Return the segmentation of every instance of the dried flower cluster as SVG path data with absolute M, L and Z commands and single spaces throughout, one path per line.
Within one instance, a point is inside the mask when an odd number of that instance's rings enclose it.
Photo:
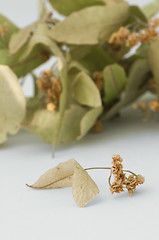
M 122 27 L 116 32 L 112 34 L 109 40 L 109 43 L 112 44 L 119 46 L 121 46 L 124 44 L 128 47 L 132 47 L 136 46 L 139 42 L 142 43 L 151 42 L 154 37 L 158 36 L 158 32 L 157 32 L 156 28 L 159 27 L 159 19 L 157 18 L 158 19 L 151 20 L 149 26 L 148 24 L 148 28 L 141 29 L 140 31 L 136 32 L 132 32 L 126 27 Z
M 119 193 L 124 191 L 124 187 L 125 188 L 127 189 L 130 196 L 131 196 L 133 192 L 136 188 L 137 185 L 145 183 L 144 182 L 144 177 L 140 175 L 132 174 L 127 177 L 126 176 L 123 169 L 123 165 L 121 164 L 123 160 L 122 159 L 119 155 L 113 155 L 112 159 L 113 159 L 112 163 L 113 165 L 111 169 L 111 171 L 114 176 L 114 181 L 111 185 L 110 183 L 110 191 L 113 193 Z M 129 170 L 128 172 L 130 172 Z
M 49 111 L 53 111 L 57 109 L 59 104 L 61 92 L 62 92 L 62 88 L 60 79 L 55 77 L 53 72 L 50 70 L 46 71 L 44 71 L 41 75 L 41 77 L 37 79 L 37 85 L 41 92 L 44 92 L 46 94 L 46 98 L 47 108 Z
M 0 36 L 4 36 L 7 35 L 8 31 L 8 25 L 5 23 L 4 23 L 0 25 Z
M 149 119 L 147 118 L 150 118 L 156 120 L 156 118 L 154 114 L 153 113 L 159 112 L 159 101 L 155 99 L 148 102 L 142 101 L 141 101 L 132 105 L 132 107 L 134 110 L 139 109 L 142 113 L 143 117 L 142 115 L 142 119 L 145 121 Z

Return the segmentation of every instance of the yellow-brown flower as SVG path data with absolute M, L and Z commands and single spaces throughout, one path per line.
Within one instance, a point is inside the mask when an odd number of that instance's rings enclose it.
M 37 85 L 41 92 L 47 92 L 48 89 L 51 88 L 51 79 L 53 76 L 53 72 L 50 70 L 42 72 L 41 77 L 37 79 Z
M 123 189 L 123 185 L 119 182 L 120 183 L 116 182 L 113 182 L 111 186 L 110 187 L 110 191 L 113 193 L 111 194 L 115 193 L 119 193 L 125 191 Z
M 118 31 L 112 34 L 109 40 L 110 45 L 111 44 L 114 44 L 120 46 L 122 45 L 125 40 L 127 40 L 127 39 L 130 34 L 130 30 L 124 27 L 121 27 Z
M 126 46 L 129 47 L 133 47 L 137 45 L 140 41 L 140 37 L 141 36 L 137 35 L 137 33 L 133 33 L 129 35 L 126 42 Z
M 127 178 L 126 183 L 126 187 L 130 196 L 131 196 L 133 192 L 136 188 L 136 187 L 138 184 L 138 182 L 135 176 L 133 175 L 131 175 Z
M 143 184 L 145 182 L 145 178 L 141 175 L 137 175 L 136 178 L 136 179 L 138 183 L 139 184 Z

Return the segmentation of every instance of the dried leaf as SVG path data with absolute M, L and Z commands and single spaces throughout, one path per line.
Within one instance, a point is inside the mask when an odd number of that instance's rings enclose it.
M 32 185 L 27 185 L 32 188 L 43 189 L 53 189 L 58 188 L 71 187 L 72 185 L 72 177 L 74 173 L 74 166 L 76 162 L 74 159 L 71 159 L 71 160 L 61 163 L 54 168 L 53 168 L 49 170 L 44 174 Z
M 91 46 L 90 49 L 89 53 L 85 53 L 87 54 L 80 60 L 80 62 L 83 66 L 89 70 L 89 72 L 93 74 L 94 72 L 99 71 L 103 71 L 103 68 L 108 65 L 113 63 L 116 61 L 100 46 Z M 83 50 L 81 49 L 81 51 L 85 51 Z
M 11 37 L 13 33 L 17 32 L 19 29 L 17 26 L 4 16 L 1 14 L 0 15 L 0 25 L 2 24 L 6 24 L 8 29 L 8 32 L 4 39 L 4 41 L 0 41 L 0 49 L 6 48 L 6 46 L 8 46 L 10 40 L 10 36 Z
M 98 108 L 94 108 L 87 112 L 82 119 L 80 125 L 80 136 L 77 138 L 80 139 L 87 134 L 89 130 L 93 127 L 98 117 L 102 114 L 103 108 L 104 107 L 100 107 Z
M 94 198 L 96 197 L 96 196 L 99 192 L 99 190 L 97 186 L 85 170 L 73 159 L 70 160 L 62 163 L 61 163 L 54 168 L 53 168 L 49 170 L 44 174 L 32 185 L 26 185 L 32 188 L 41 189 L 51 189 L 69 187 L 73 186 L 72 187 L 73 196 L 75 200 L 79 207 L 83 207 Z
M 69 16 L 62 22 L 58 23 L 51 31 L 51 36 L 55 41 L 71 44 L 96 44 L 100 41 L 105 41 L 109 39 L 112 33 L 116 31 L 126 20 L 128 18 L 129 8 L 128 4 L 124 2 L 125 3 L 111 5 L 107 6 L 98 6 L 86 8 L 80 11 L 73 13 Z
M 124 88 L 127 82 L 127 79 L 126 74 L 124 70 L 121 66 L 117 64 L 112 64 L 114 65 L 110 65 L 105 68 L 103 73 L 104 77 L 104 83 L 105 101 L 107 105 L 109 105 L 117 99 L 120 95 L 120 94 Z
M 159 97 L 159 69 L 158 65 L 159 59 L 159 51 L 158 53 L 159 45 L 159 40 L 157 37 L 155 40 L 154 39 L 150 45 L 149 51 L 148 54 L 148 59 L 150 66 L 151 69 L 153 73 L 154 77 L 156 81 L 157 87 L 157 93 Z
M 40 65 L 46 61 L 49 57 L 48 53 L 42 46 L 38 46 L 38 48 L 33 50 L 31 54 L 26 58 L 22 60 L 20 60 L 21 55 L 22 55 L 26 48 L 25 44 L 20 51 L 19 51 L 13 55 L 10 56 L 9 50 L 8 49 L 4 49 L 0 50 L 0 64 L 4 65 L 8 65 L 15 73 L 18 76 L 16 77 L 20 77 L 24 76 L 32 71 L 32 70 Z
M 112 4 L 116 4 L 121 3 L 124 1 L 122 0 L 100 0 L 103 2 L 108 5 Z
M 72 188 L 73 196 L 75 200 L 79 207 L 84 207 L 99 194 L 99 190 L 96 184 L 95 183 L 85 170 L 77 163 L 75 166 L 74 173 L 72 181 Z
M 155 15 L 159 10 L 159 0 L 155 0 L 155 2 L 151 3 L 149 3 L 141 9 L 143 10 L 143 11 L 147 18 L 149 18 L 149 19 Z
M 90 107 L 100 107 L 102 104 L 99 90 L 98 89 L 93 81 L 86 73 L 82 72 L 80 72 L 76 77 L 73 83 L 72 88 L 72 95 L 75 100 L 79 103 Z
M 11 70 L 8 66 L 4 66 L 0 65 L 0 143 L 6 142 L 7 138 L 7 134 L 16 134 L 20 127 L 20 123 L 21 123 L 25 115 L 26 107 L 26 102 L 21 87 L 18 82 L 18 80 L 16 76 Z
M 55 9 L 60 13 L 64 15 L 68 15 L 72 13 L 73 12 L 83 9 L 83 8 L 95 5 L 103 5 L 103 3 L 97 0 L 67 0 L 67 2 L 66 4 L 66 0 L 49 0 L 49 1 L 52 5 L 54 9 Z
M 57 112 L 50 112 L 46 110 L 38 110 L 40 111 L 36 111 L 29 122 L 24 122 L 23 125 L 26 129 L 39 136 L 44 140 L 52 143 L 56 135 L 56 127 L 59 120 L 59 113 Z M 58 143 L 70 141 L 77 138 L 80 134 L 80 122 L 83 117 L 86 113 L 87 109 L 84 108 L 76 105 L 72 105 L 70 108 L 65 111 L 63 121 L 57 142 Z
M 10 40 L 9 46 L 10 54 L 14 54 L 28 41 L 31 36 L 31 35 L 35 30 L 35 28 L 37 24 L 37 22 L 34 23 L 20 30 L 14 34 L 12 36 Z
M 142 94 L 147 90 L 147 84 L 146 80 L 148 80 L 149 79 L 147 74 L 148 74 L 150 70 L 149 65 L 147 60 L 143 59 L 139 59 L 135 61 L 130 70 L 129 77 L 128 75 L 128 80 L 124 95 L 122 99 L 116 104 L 106 113 L 105 118 L 106 120 L 111 119 L 124 107 L 130 104 L 134 101 Z
M 137 19 L 141 22 L 140 23 L 137 27 L 137 29 L 141 29 L 141 28 L 145 27 L 143 23 L 142 25 L 142 21 L 144 23 L 148 23 L 148 20 L 143 11 L 139 7 L 134 5 L 135 6 L 130 6 L 129 11 L 129 17 L 125 24 L 125 25 L 129 25 L 130 23 L 130 27 L 132 23 L 132 31 L 134 26 L 133 23 L 136 25 L 136 20 L 137 22 L 136 18 Z M 131 27 L 130 28 L 131 30 Z

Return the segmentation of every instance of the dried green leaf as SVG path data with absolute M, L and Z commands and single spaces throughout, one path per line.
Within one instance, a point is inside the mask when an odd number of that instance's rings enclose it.
M 109 105 L 112 103 L 119 97 L 127 82 L 127 79 L 126 74 L 124 70 L 124 68 L 117 64 L 112 64 L 114 65 L 110 65 L 105 68 L 103 73 L 104 77 L 104 86 L 105 98 L 105 102 L 108 106 Z
M 11 70 L 8 66 L 0 65 L 0 117 L 0 143 L 4 143 L 7 139 L 7 135 L 10 134 L 16 134 L 20 127 L 20 125 L 22 121 L 25 116 L 26 106 L 26 102 L 21 87 L 18 82 L 18 80 L 16 76 Z
M 77 162 L 73 159 L 72 159 L 65 162 L 61 163 L 54 168 L 53 168 L 49 170 L 44 174 L 32 185 L 27 185 L 32 188 L 43 189 L 54 189 L 58 188 L 71 187 L 72 185 L 72 177 L 74 173 L 74 166 L 76 163 Z
M 99 190 L 96 184 L 95 183 L 85 170 L 77 163 L 75 166 L 74 173 L 72 181 L 72 188 L 73 196 L 76 202 L 79 207 L 84 207 L 99 194 Z
M 135 61 L 130 69 L 130 71 L 127 84 L 126 87 L 123 98 L 108 111 L 104 117 L 106 120 L 111 119 L 118 114 L 121 109 L 134 101 L 140 96 L 147 90 L 147 85 L 146 85 L 149 78 L 149 76 L 148 74 L 150 70 L 150 68 L 147 60 L 141 59 L 139 59 Z
M 86 73 L 82 72 L 80 72 L 76 77 L 72 85 L 72 95 L 75 100 L 79 103 L 83 105 L 85 105 L 91 107 L 100 107 L 102 104 L 99 90 L 98 89 L 93 81 Z
M 103 2 L 108 5 L 113 4 L 123 3 L 125 1 L 121 0 L 100 0 Z
M 153 73 L 157 86 L 157 93 L 159 97 L 159 69 L 158 65 L 159 61 L 159 51 L 158 53 L 159 45 L 159 39 L 157 38 L 151 42 L 148 54 L 148 59 L 150 66 L 151 69 Z
M 54 9 L 55 9 L 60 13 L 64 15 L 68 15 L 76 11 L 83 9 L 83 8 L 95 5 L 103 5 L 103 3 L 97 0 L 67 0 L 67 4 L 65 0 L 49 0 L 49 1 L 52 5 Z
M 32 118 L 29 122 L 24 122 L 23 125 L 26 129 L 39 136 L 44 140 L 52 143 L 56 135 L 56 127 L 59 120 L 59 117 L 60 113 L 56 112 L 50 112 L 46 110 L 40 110 L 36 112 L 35 113 Z M 57 143 L 66 142 L 76 139 L 80 134 L 80 122 L 83 117 L 86 113 L 87 109 L 81 107 L 76 105 L 72 105 L 70 108 L 65 111 L 63 119 L 63 123 L 61 127 Z
M 117 30 L 126 20 L 128 18 L 129 8 L 128 3 L 120 3 L 122 4 L 117 4 L 106 6 L 98 6 L 86 8 L 77 12 L 73 13 L 62 22 L 58 23 L 51 31 L 51 37 L 56 41 L 65 43 L 70 44 L 96 44 L 100 41 L 106 41 L 110 38 L 111 34 Z
M 98 108 L 94 108 L 88 111 L 84 116 L 81 121 L 80 126 L 80 136 L 77 138 L 80 139 L 87 134 L 90 129 L 92 128 L 96 121 L 98 117 L 102 114 L 103 108 L 104 107 L 100 107 Z
M 133 31 L 134 25 L 137 29 L 135 30 L 138 30 L 144 27 L 145 27 L 145 23 L 148 23 L 148 20 L 146 16 L 142 10 L 142 9 L 137 6 L 133 5 L 134 6 L 130 6 L 129 11 L 129 17 L 125 24 L 126 26 L 129 25 L 130 25 L 130 29 L 131 29 L 131 27 Z M 139 21 L 139 23 L 136 22 Z M 132 27 L 131 26 L 132 24 Z
M 42 64 L 43 63 L 47 60 L 49 56 L 47 51 L 41 46 L 38 46 L 38 48 L 34 49 L 30 55 L 26 58 L 22 60 L 20 60 L 21 55 L 22 55 L 26 48 L 25 44 L 23 48 L 22 46 L 22 49 L 13 55 L 10 55 L 9 51 L 8 49 L 4 49 L 0 50 L 0 64 L 4 65 L 8 65 L 15 73 L 18 76 L 16 77 L 20 77 L 24 76 L 29 73 L 35 68 Z
M 3 38 L 2 40 L 0 36 L 0 49 L 6 48 L 8 46 L 10 38 L 11 37 L 13 33 L 17 32 L 19 29 L 18 27 L 7 18 L 1 14 L 0 15 L 0 25 L 3 24 L 1 25 L 5 24 L 7 25 L 8 31 L 7 35 L 3 37 Z
M 15 54 L 29 39 L 35 30 L 35 28 L 37 24 L 37 22 L 36 22 L 32 24 L 22 29 L 21 29 L 17 32 L 13 34 L 10 40 L 9 46 L 10 54 Z
M 148 19 L 149 18 L 150 18 L 154 16 L 159 10 L 159 0 L 155 0 L 155 2 L 147 4 L 147 5 L 142 8 L 142 10 Z

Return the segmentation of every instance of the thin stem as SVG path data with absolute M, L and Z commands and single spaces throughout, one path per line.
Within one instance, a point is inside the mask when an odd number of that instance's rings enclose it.
M 94 167 L 90 168 L 86 168 L 85 170 L 87 171 L 88 170 L 111 170 L 111 168 L 109 167 Z
M 112 172 L 112 168 L 111 171 L 108 181 L 110 187 L 111 186 L 111 182 Z
M 137 17 L 131 14 L 130 15 L 131 17 L 135 19 L 138 23 L 146 27 L 149 27 L 149 25 L 141 20 Z
M 133 174 L 135 176 L 136 176 L 138 175 L 129 170 L 124 170 L 122 171 L 127 172 Z
M 91 170 L 110 170 L 113 168 L 109 167 L 94 167 L 90 168 L 87 168 L 85 169 L 86 171 Z M 123 172 L 127 172 L 133 174 L 135 176 L 137 176 L 135 173 L 129 170 L 123 170 Z M 112 174 L 112 170 L 111 173 L 111 174 L 109 178 L 111 178 Z

